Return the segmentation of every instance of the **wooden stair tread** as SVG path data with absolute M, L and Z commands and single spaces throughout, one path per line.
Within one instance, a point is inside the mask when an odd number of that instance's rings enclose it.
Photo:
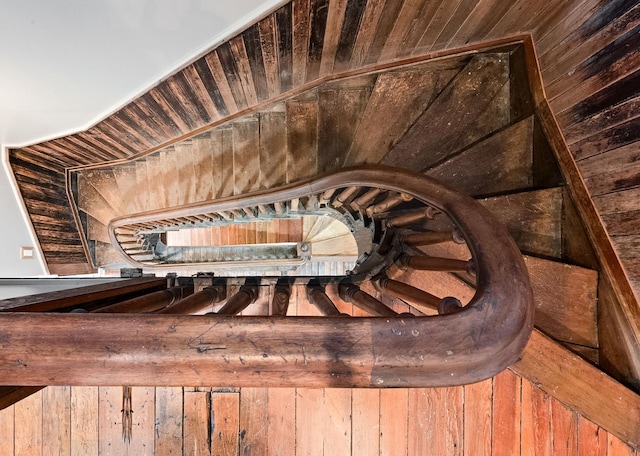
M 197 186 L 194 201 L 203 201 L 213 199 L 214 195 L 213 168 L 213 157 L 216 152 L 215 149 L 216 144 L 211 139 L 211 134 L 204 134 L 193 138 L 194 160 L 194 171 L 196 178 Z
M 95 170 L 90 170 L 83 174 L 85 177 L 91 184 L 116 211 L 121 214 L 126 213 L 126 203 L 122 199 L 116 182 L 114 173 L 112 169 L 97 169 Z
M 164 191 L 166 200 L 164 206 L 167 207 L 176 207 L 180 202 L 179 165 L 179 161 L 175 152 L 174 147 L 169 147 L 160 151 L 160 156 L 161 166 L 163 170 L 163 180 L 165 189 Z
M 259 151 L 259 120 L 255 117 L 248 117 L 241 121 L 237 121 L 232 124 L 233 150 L 233 167 L 234 195 L 240 195 L 257 190 L 261 187 L 260 182 L 260 168 L 261 164 Z
M 114 218 L 119 215 L 114 208 L 110 206 L 108 202 L 104 198 L 81 174 L 78 178 L 78 203 L 79 209 L 85 212 L 106 225 Z
M 424 173 L 460 191 L 475 196 L 509 192 L 530 188 L 533 184 L 532 168 L 533 160 L 533 130 L 534 118 L 531 116 L 490 136 L 438 165 L 429 169 Z
M 174 144 L 174 153 L 177 163 L 176 174 L 173 178 L 177 180 L 178 198 L 178 205 L 184 205 L 194 201 L 196 189 L 196 176 L 194 166 L 194 149 L 191 140 Z M 164 171 L 169 171 L 166 167 Z
M 131 165 L 123 165 L 119 166 L 114 166 L 113 171 L 121 201 L 125 202 L 126 206 L 126 213 L 129 214 L 134 213 L 138 211 L 137 200 L 136 171 L 135 167 Z
M 101 267 L 113 264 L 122 263 L 124 262 L 124 258 L 120 255 L 110 243 L 105 243 L 100 241 L 96 241 L 94 246 L 95 252 L 96 266 Z
M 166 200 L 164 185 L 164 171 L 162 168 L 160 154 L 156 153 L 145 157 L 148 185 L 148 199 L 147 204 L 148 210 L 152 210 L 164 208 Z
M 88 239 L 107 243 L 111 243 L 110 238 L 108 233 L 107 226 L 102 223 L 89 215 L 87 217 L 87 233 Z

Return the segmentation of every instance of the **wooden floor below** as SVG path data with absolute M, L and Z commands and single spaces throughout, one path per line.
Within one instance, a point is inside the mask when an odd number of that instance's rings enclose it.
M 423 389 L 338 389 L 244 388 L 240 390 L 220 388 L 132 388 L 132 437 L 130 442 L 123 442 L 122 387 L 50 387 L 0 412 L 0 455 L 205 455 L 355 455 L 359 456 L 376 455 L 555 455 L 638 456 L 636 452 L 614 436 L 573 412 L 526 380 L 508 370 L 490 380 L 463 387 Z

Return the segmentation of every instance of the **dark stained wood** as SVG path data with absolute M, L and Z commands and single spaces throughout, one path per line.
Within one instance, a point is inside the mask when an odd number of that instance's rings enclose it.
M 257 101 L 262 101 L 270 97 L 270 92 L 268 85 L 262 48 L 262 42 L 258 25 L 253 25 L 244 31 L 242 35 L 247 56 L 249 63 L 250 73 L 252 77 L 254 87 Z M 273 94 L 280 92 L 278 91 L 272 90 Z M 270 75 L 273 75 L 274 71 L 270 71 Z
M 401 139 L 386 156 L 383 163 L 401 165 L 413 169 L 424 169 L 443 160 L 470 142 L 474 136 L 482 137 L 491 132 L 486 126 L 479 125 L 479 131 L 471 128 L 477 120 L 481 113 L 485 111 L 508 79 L 508 56 L 498 57 L 475 56 L 469 63 L 419 118 Z M 453 111 L 461 113 L 453 122 L 445 113 Z M 425 129 L 439 131 L 439 136 L 424 136 Z
M 334 67 L 334 71 L 338 72 L 343 71 L 349 68 L 354 47 L 367 5 L 367 0 L 347 0 L 343 19 L 335 52 Z
M 328 3 L 328 7 L 326 23 L 322 48 L 322 55 L 320 65 L 319 75 L 323 76 L 334 73 L 334 67 L 335 59 L 345 15 L 348 0 L 335 0 Z
M 287 3 L 274 13 L 276 25 L 276 40 L 278 48 L 278 70 L 280 78 L 280 85 L 282 93 L 289 90 L 293 87 L 293 52 L 292 9 L 292 3 Z
M 313 81 L 320 76 L 320 69 L 326 30 L 327 22 L 329 11 L 329 0 L 310 0 L 308 54 L 306 58 L 306 69 L 305 82 Z

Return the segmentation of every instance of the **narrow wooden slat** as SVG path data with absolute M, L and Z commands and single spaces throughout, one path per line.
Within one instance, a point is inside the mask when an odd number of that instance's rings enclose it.
M 261 85 L 265 83 L 263 75 L 253 73 L 246 46 L 242 36 L 232 38 L 229 42 L 235 62 L 241 86 L 246 100 L 247 106 L 254 106 L 258 102 L 257 89 L 254 83 L 254 78 L 258 78 Z M 253 48 L 253 54 L 259 53 L 259 65 L 262 65 L 262 60 L 261 51 L 259 47 L 259 40 L 256 37 L 247 39 Z M 254 28 L 250 28 L 244 34 L 253 32 L 256 36 L 258 31 Z M 261 69 L 264 73 L 264 67 L 256 67 L 255 70 Z M 258 55 L 252 55 L 257 60 Z
M 198 112 L 204 124 L 217 120 L 220 116 L 218 109 L 214 101 L 214 97 L 210 96 L 209 91 L 205 83 L 199 74 L 195 64 L 193 64 L 186 67 L 182 70 L 182 75 L 181 79 L 184 79 L 183 86 L 185 82 L 188 86 L 188 90 L 186 86 L 183 90 L 189 91 L 193 98 L 198 104 Z
M 410 421 L 405 417 L 410 414 L 409 403 L 409 398 L 411 390 L 402 388 L 398 389 L 380 389 L 380 454 L 391 454 L 400 456 L 404 456 L 408 454 L 407 442 L 414 437 L 408 435 L 409 430 L 407 425 Z M 415 419 L 414 415 L 411 415 L 411 422 Z
M 521 378 L 509 370 L 505 370 L 493 378 L 492 448 L 494 454 L 516 454 L 520 453 L 521 443 Z
M 63 456 L 71 454 L 71 440 L 70 436 L 71 416 L 71 387 L 65 386 L 51 386 L 42 390 L 42 398 L 43 420 L 42 437 L 43 441 L 42 454 L 56 455 Z
M 352 427 L 351 390 L 344 388 L 325 388 L 323 391 L 323 406 L 324 416 L 322 422 L 322 445 L 324 454 L 349 454 L 352 447 Z
M 203 57 L 194 62 L 193 66 L 209 97 L 216 110 L 219 117 L 225 116 L 229 114 L 229 110 L 226 104 L 221 91 L 212 72 L 212 69 L 209 65 L 206 57 Z
M 551 401 L 551 419 L 552 441 L 552 453 L 559 456 L 566 455 L 574 455 L 577 453 L 578 441 L 577 415 L 573 412 L 569 410 L 557 400 Z
M 14 420 L 14 412 L 15 406 L 12 405 L 8 407 L 0 410 L 0 439 L 3 443 L 0 447 L 0 456 L 14 456 L 15 443 L 14 432 L 15 427 Z
M 99 454 L 125 454 L 129 443 L 124 441 L 123 424 L 123 386 L 109 387 L 104 387 L 100 386 L 97 392 L 98 399 L 97 422 L 99 425 L 99 431 L 98 448 Z M 132 437 L 132 441 L 137 438 L 134 431 Z
M 216 52 L 211 52 L 205 56 L 205 59 L 210 72 L 213 77 L 213 81 L 218 89 L 221 98 L 228 114 L 231 114 L 236 112 L 244 106 L 238 106 L 237 102 L 232 91 L 231 84 L 227 79 L 219 54 Z
M 371 42 L 368 47 L 366 56 L 364 63 L 368 64 L 377 62 L 379 59 L 382 51 L 390 33 L 391 33 L 400 10 L 404 2 L 401 0 L 388 0 L 384 2 L 384 8 L 381 12 L 376 23 L 371 25 L 375 26 L 375 31 Z
M 293 37 L 292 12 L 292 2 L 284 5 L 274 13 L 277 28 L 276 31 L 276 40 L 278 44 L 278 62 L 280 78 L 280 85 L 282 93 L 289 90 L 293 87 Z
M 239 417 L 240 440 L 239 443 L 239 454 L 268 454 L 269 430 L 268 417 L 269 403 L 268 388 L 242 388 L 240 392 Z
M 239 393 L 235 392 L 211 392 L 211 399 L 211 455 L 218 456 L 234 455 L 239 454 L 239 420 L 240 400 Z
M 409 416 L 413 417 L 408 422 L 407 454 L 412 455 L 423 452 L 436 454 L 434 449 L 435 445 L 436 435 L 438 431 L 436 424 L 437 405 L 432 401 L 430 389 L 422 388 L 411 388 L 408 392 Z
M 493 385 L 492 378 L 481 382 L 464 386 L 464 454 L 469 456 L 474 455 L 490 455 L 492 450 L 492 434 L 493 412 L 492 407 Z
M 183 444 L 183 391 L 181 387 L 157 387 L 155 390 L 155 418 L 156 422 L 155 437 L 155 445 L 154 454 L 161 456 L 177 455 L 182 454 Z
M 381 404 L 381 391 L 374 389 L 352 389 L 351 394 L 352 401 L 351 414 L 351 448 L 357 451 L 359 455 L 366 456 L 377 456 L 381 454 L 392 454 L 383 452 L 381 446 L 381 441 L 383 437 L 381 434 L 381 417 L 382 413 Z M 403 453 L 397 452 L 392 453 L 398 455 Z M 397 406 L 401 406 L 400 400 Z M 404 398 L 406 398 L 406 389 Z
M 425 54 L 432 50 L 436 41 L 461 2 L 461 0 L 456 0 L 452 1 L 440 1 L 439 6 L 429 24 L 416 46 L 414 53 L 423 53 Z
M 601 429 L 596 425 L 578 414 L 578 441 L 577 452 L 578 456 L 607 456 L 607 432 Z
M 295 426 L 296 448 L 296 454 L 303 454 L 311 456 L 323 454 L 323 440 L 322 433 L 318 431 L 318 425 L 323 421 L 323 389 L 317 388 L 297 388 L 296 401 L 296 421 Z
M 183 448 L 184 454 L 212 454 L 213 441 L 214 439 L 212 433 L 214 429 L 212 423 L 214 419 L 212 416 L 210 392 L 206 391 L 189 391 L 185 390 L 183 394 Z
M 413 1 L 405 1 L 402 5 L 394 25 L 386 40 L 379 59 L 381 61 L 387 61 L 393 59 L 397 55 L 403 44 L 404 38 L 408 33 L 411 27 L 414 18 L 418 17 L 418 13 L 422 5 L 423 1 L 411 0 Z
M 100 419 L 104 412 L 104 407 L 120 412 L 122 408 L 122 388 L 115 388 L 120 391 L 119 397 L 109 396 L 109 399 L 113 400 L 113 404 L 102 404 L 102 396 L 99 403 L 98 388 L 90 386 L 79 387 L 75 386 L 71 388 L 71 456 L 81 456 L 89 454 L 98 454 L 99 449 L 98 441 L 102 447 L 102 453 L 106 454 L 109 448 L 102 439 L 98 440 L 98 434 L 107 436 L 104 431 L 114 424 L 110 420 L 112 414 L 106 419 Z M 119 429 L 119 441 L 122 442 L 122 424 Z
M 310 0 L 299 0 L 292 3 L 292 20 L 293 24 L 292 43 L 293 47 L 292 52 L 292 79 L 294 87 L 301 85 L 307 80 L 306 75 L 307 57 L 308 53 L 310 29 Z
M 264 79 L 264 93 L 260 99 L 275 97 L 281 93 L 281 83 L 279 67 L 279 52 L 278 33 L 276 21 L 277 12 L 260 21 L 257 25 L 258 27 L 260 52 L 262 57 L 262 75 Z
M 344 14 L 344 18 L 339 33 L 339 37 L 335 53 L 334 66 L 334 72 L 340 72 L 348 69 L 351 59 L 356 39 L 362 23 L 362 19 L 368 2 L 365 0 L 347 0 Z
M 320 76 L 320 69 L 323 52 L 323 48 L 328 17 L 329 4 L 329 0 L 311 0 L 310 5 L 309 32 L 309 42 L 306 69 L 306 77 L 305 82 L 310 82 L 316 79 Z
M 347 0 L 335 0 L 328 3 L 328 13 L 322 49 L 322 55 L 320 65 L 319 75 L 322 76 L 333 73 L 335 59 L 345 15 L 347 4 Z
M 286 183 L 286 169 L 287 146 L 288 142 L 284 134 L 286 127 L 284 112 L 267 112 L 260 114 L 259 121 L 259 151 L 260 173 L 259 181 L 262 187 L 270 188 Z
M 608 434 L 608 441 L 607 456 L 636 456 L 636 451 L 627 445 L 621 440 L 612 434 Z
M 15 454 L 22 456 L 38 456 L 42 455 L 43 447 L 43 409 L 42 405 L 43 397 L 42 389 L 14 405 L 15 421 L 14 429 L 15 447 Z
M 477 0 L 461 0 L 456 9 L 449 18 L 445 26 L 433 45 L 430 50 L 431 52 L 449 47 L 448 46 L 462 25 L 472 12 L 474 8 L 477 4 Z
M 351 55 L 349 65 L 350 68 L 360 68 L 368 58 L 369 49 L 373 42 L 375 35 L 376 29 L 386 3 L 383 1 L 367 1 L 362 16 L 360 27 L 359 27 Z
M 268 400 L 268 405 L 267 420 L 268 430 L 267 434 L 268 454 L 273 454 L 285 456 L 294 456 L 296 451 L 295 436 L 296 388 L 270 388 L 267 390 Z
M 552 399 L 530 382 L 522 380 L 522 431 L 521 444 L 522 452 L 526 454 L 547 455 L 551 455 L 550 403 Z
M 155 411 L 155 387 L 131 387 L 132 425 L 132 436 L 131 441 L 128 447 L 129 454 L 153 454 L 155 447 L 156 424 Z

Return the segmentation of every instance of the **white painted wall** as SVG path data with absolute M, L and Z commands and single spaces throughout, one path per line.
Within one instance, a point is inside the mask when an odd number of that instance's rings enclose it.
M 98 1 L 76 0 L 0 0 L 0 150 L 32 144 L 86 129 L 122 106 L 215 45 L 281 4 L 283 0 L 235 0 L 230 2 L 215 0 L 102 0 Z M 23 218 L 4 169 L 0 177 L 0 277 L 17 277 L 42 274 L 43 270 L 37 260 L 19 260 L 19 246 L 32 244 Z

